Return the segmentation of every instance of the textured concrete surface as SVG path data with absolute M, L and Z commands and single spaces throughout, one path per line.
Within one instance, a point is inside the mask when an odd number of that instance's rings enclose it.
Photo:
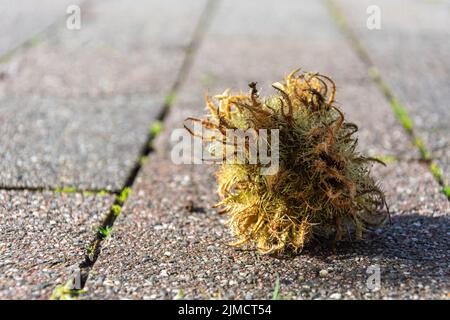
M 75 186 L 82 189 L 97 189 L 120 190 L 139 157 L 139 153 L 147 138 L 151 123 L 157 118 L 163 104 L 163 99 L 135 96 L 131 97 L 121 96 L 99 99 L 80 99 L 44 98 L 36 96 L 25 98 L 0 98 L 0 172 L 0 186 L 35 187 Z
M 80 0 L 65 0 L 61 1 L 47 0 L 42 0 L 38 2 L 33 0 L 3 0 L 0 4 L 0 57 L 4 54 L 15 48 L 25 41 L 35 36 L 44 30 L 53 23 L 61 22 L 66 23 L 63 19 L 66 14 L 67 5 L 75 5 L 80 3 Z
M 165 98 L 176 78 L 205 1 L 195 1 L 189 4 L 179 1 L 156 1 L 134 1 L 130 4 L 122 1 L 98 1 L 88 2 L 81 8 L 82 18 L 81 30 L 68 30 L 63 26 L 50 30 L 36 46 L 22 49 L 1 66 L 9 71 L 0 81 L 0 118 L 2 122 L 0 143 L 2 172 L 0 182 L 1 186 L 26 187 L 71 185 L 79 188 L 120 189 L 135 164 L 152 121 L 158 114 Z
M 393 115 L 389 105 L 369 76 L 366 68 L 332 21 L 325 6 L 319 1 L 283 1 L 282 5 L 269 1 L 222 1 L 220 5 L 196 57 L 191 74 L 179 95 L 178 112 L 179 116 L 169 126 L 179 127 L 186 116 L 203 112 L 204 105 L 203 96 L 206 89 L 210 94 L 217 94 L 229 87 L 237 92 L 249 90 L 247 84 L 252 81 L 258 81 L 262 96 L 272 95 L 275 91 L 270 86 L 273 82 L 283 79 L 286 74 L 300 66 L 305 71 L 317 71 L 330 76 L 335 80 L 337 87 L 337 105 L 341 107 L 350 120 L 357 122 L 360 127 L 359 137 L 361 149 L 372 155 L 393 155 L 406 159 L 418 156 L 405 133 Z
M 450 183 L 450 110 L 449 106 L 450 94 L 448 87 L 450 80 L 450 11 L 450 3 L 443 1 L 405 1 L 399 0 L 395 1 L 381 0 L 371 1 L 349 0 L 336 0 L 344 16 L 348 21 L 350 26 L 356 33 L 374 64 L 400 101 L 410 113 L 414 123 L 416 132 L 422 137 L 436 160 L 444 169 L 444 175 L 447 183 Z M 366 26 L 367 15 L 366 8 L 370 5 L 376 5 L 380 8 L 381 30 L 369 30 Z
M 191 73 L 182 89 L 177 102 L 165 122 L 166 131 L 156 141 L 157 154 L 151 156 L 140 174 L 122 214 L 116 222 L 114 235 L 96 263 L 88 281 L 86 299 L 115 299 L 119 298 L 170 299 L 181 296 L 188 298 L 271 298 L 277 278 L 281 281 L 281 293 L 284 298 L 309 299 L 399 298 L 403 299 L 446 298 L 449 289 L 448 276 L 449 247 L 447 242 L 450 210 L 449 204 L 425 165 L 404 159 L 417 156 L 403 131 L 394 118 L 390 108 L 349 45 L 335 28 L 324 6 L 315 1 L 306 7 L 297 1 L 275 8 L 273 2 L 248 2 L 237 4 L 231 0 L 221 3 L 196 57 Z M 228 248 L 225 243 L 232 239 L 224 225 L 225 218 L 210 208 L 217 201 L 212 168 L 190 165 L 177 166 L 170 163 L 169 152 L 171 145 L 168 140 L 173 128 L 180 128 L 185 117 L 203 113 L 202 91 L 206 88 L 214 94 L 232 85 L 236 90 L 244 89 L 249 81 L 261 79 L 262 94 L 268 92 L 270 81 L 276 80 L 300 64 L 308 70 L 320 67 L 336 79 L 338 86 L 338 99 L 344 106 L 344 111 L 362 127 L 360 148 L 372 154 L 395 155 L 403 159 L 384 168 L 374 168 L 374 173 L 382 181 L 392 213 L 392 223 L 370 231 L 365 241 L 354 243 L 343 242 L 332 248 L 315 244 L 309 247 L 300 256 L 279 258 L 259 255 L 254 252 Z M 381 269 L 381 289 L 373 291 L 366 286 L 369 275 L 366 271 L 370 266 Z M 320 30 L 306 28 L 312 23 L 320 24 Z
M 95 228 L 99 225 L 100 220 L 108 213 L 113 200 L 111 196 L 83 196 L 79 194 L 56 194 L 48 192 L 10 191 L 1 190 L 0 198 L 0 299 L 48 299 L 57 283 L 65 283 L 71 274 L 71 267 L 77 266 L 82 259 L 86 249 L 92 240 Z
M 140 176 L 123 214 L 116 223 L 114 236 L 102 253 L 93 270 L 87 283 L 88 293 L 84 298 L 95 299 L 138 298 L 151 299 L 172 299 L 182 290 L 186 298 L 271 298 L 277 276 L 281 283 L 281 293 L 286 298 L 412 298 L 446 298 L 448 290 L 448 259 L 450 253 L 447 238 L 450 225 L 448 201 L 439 193 L 439 188 L 425 167 L 415 163 L 393 165 L 376 173 L 381 178 L 392 210 L 392 224 L 373 230 L 366 241 L 352 244 L 343 242 L 334 249 L 314 245 L 298 256 L 279 258 L 259 255 L 252 251 L 244 251 L 227 247 L 225 243 L 231 239 L 224 225 L 224 218 L 210 208 L 217 200 L 214 194 L 214 179 L 210 171 L 203 166 L 172 166 L 165 157 L 150 157 L 148 164 Z M 365 270 L 372 265 L 379 265 L 381 272 L 381 289 L 372 293 L 365 284 L 369 276 Z M 192 212 L 185 208 L 190 203 L 194 204 Z
M 242 299 L 271 298 L 278 278 L 281 285 L 281 297 L 287 299 L 430 299 L 449 298 L 449 254 L 450 206 L 425 164 L 415 161 L 419 156 L 363 63 L 333 21 L 324 3 L 319 1 L 216 1 L 217 9 L 197 51 L 188 46 L 207 0 L 187 2 L 179 0 L 123 1 L 91 0 L 82 5 L 82 30 L 70 31 L 60 24 L 15 52 L 0 64 L 0 188 L 16 188 L 24 190 L 0 190 L 0 299 L 20 298 L 47 299 L 56 285 L 67 282 L 71 267 L 80 264 L 99 223 L 112 205 L 112 196 L 89 196 L 30 191 L 26 188 L 66 186 L 115 190 L 120 188 L 136 162 L 149 130 L 177 76 L 187 51 L 193 62 L 164 123 L 164 131 L 153 144 L 155 150 L 139 173 L 131 194 L 114 226 L 112 237 L 102 243 L 102 250 L 89 275 L 83 299 L 112 299 L 235 298 Z M 181 128 L 185 117 L 204 113 L 203 93 L 216 94 L 229 87 L 246 91 L 249 81 L 258 81 L 262 96 L 272 94 L 270 84 L 297 67 L 330 75 L 337 83 L 337 101 L 348 117 L 360 126 L 360 149 L 373 156 L 394 156 L 399 160 L 373 170 L 385 190 L 392 213 L 392 223 L 368 231 L 363 242 L 339 242 L 335 246 L 313 243 L 297 256 L 261 256 L 252 250 L 234 249 L 225 244 L 232 239 L 224 223 L 226 219 L 211 208 L 217 200 L 212 166 L 173 165 L 169 156 L 173 144 L 169 140 L 172 129 Z M 448 82 L 448 5 L 441 1 L 378 2 L 382 7 L 383 30 L 368 34 L 365 28 L 367 2 L 346 1 L 344 10 L 382 74 L 413 116 L 419 134 L 424 136 L 441 165 L 446 165 L 448 127 L 447 92 L 444 83 Z M 23 24 L 0 42 L 0 51 L 10 45 L 9 39 L 20 42 L 32 35 L 28 26 Z M 373 290 L 367 286 L 370 268 L 380 269 L 380 288 Z M 436 26 L 426 18 L 425 13 L 437 20 Z M 2 25 L 11 26 L 11 19 L 0 21 Z M 21 0 L 14 9 L 27 1 Z

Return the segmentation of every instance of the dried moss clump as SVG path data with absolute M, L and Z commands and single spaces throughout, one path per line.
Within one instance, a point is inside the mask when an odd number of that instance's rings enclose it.
M 335 85 L 329 77 L 316 73 L 300 73 L 296 70 L 286 77 L 285 81 L 274 83 L 276 94 L 264 100 L 260 99 L 255 83 L 250 84 L 251 89 L 249 94 L 231 95 L 229 90 L 214 98 L 219 102 L 216 106 L 210 98 L 206 96 L 206 103 L 211 114 L 204 119 L 188 118 L 187 122 L 202 123 L 203 130 L 215 132 L 215 137 L 194 131 L 185 126 L 191 134 L 200 136 L 205 140 L 216 140 L 228 146 L 234 146 L 235 141 L 227 141 L 226 131 L 230 129 L 256 129 L 279 129 L 279 170 L 273 175 L 261 175 L 262 164 L 241 163 L 228 157 L 217 172 L 218 190 L 221 200 L 217 205 L 229 217 L 228 224 L 237 239 L 233 246 L 239 246 L 246 243 L 253 244 L 262 253 L 271 253 L 289 250 L 299 251 L 314 238 L 319 239 L 333 235 L 340 241 L 346 231 L 355 231 L 356 238 L 360 239 L 366 226 L 380 225 L 389 214 L 383 192 L 370 175 L 371 162 L 382 162 L 375 159 L 363 156 L 356 150 L 357 142 L 355 135 L 358 129 L 357 125 L 345 121 L 343 113 L 334 105 Z M 245 154 L 249 156 L 249 148 Z

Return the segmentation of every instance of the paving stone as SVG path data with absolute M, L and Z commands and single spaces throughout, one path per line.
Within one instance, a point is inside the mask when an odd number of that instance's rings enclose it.
M 81 30 L 70 30 L 63 26 L 49 32 L 39 45 L 23 50 L 6 62 L 5 67 L 12 70 L 0 84 L 0 95 L 22 95 L 34 94 L 64 97 L 78 97 L 82 96 L 101 97 L 106 95 L 157 94 L 165 95 L 173 83 L 183 60 L 186 47 L 190 42 L 199 17 L 205 4 L 205 0 L 197 0 L 188 5 L 179 0 L 153 0 L 149 1 L 139 0 L 128 3 L 119 0 L 86 2 L 81 8 Z
M 0 40 L 0 56 L 15 48 L 23 42 L 32 38 L 44 30 L 53 23 L 61 19 L 65 16 L 68 5 L 76 5 L 82 1 L 72 0 L 57 1 L 49 0 L 42 0 L 38 2 L 31 0 L 3 0 L 0 4 L 0 11 L 1 15 L 0 24 L 1 35 Z
M 386 0 L 366 1 L 353 0 L 349 1 L 336 0 L 344 16 L 349 22 L 349 26 L 355 31 L 374 64 L 400 101 L 410 113 L 414 122 L 416 132 L 421 136 L 437 161 L 444 169 L 444 174 L 447 184 L 450 183 L 450 110 L 448 104 L 450 93 L 448 86 L 450 79 L 450 44 L 448 40 L 450 36 L 450 7 L 448 2 L 442 1 L 390 1 Z M 369 5 L 375 5 L 379 7 L 381 14 L 381 30 L 369 30 L 366 26 L 367 17 L 366 10 Z
M 356 55 L 346 40 L 335 26 L 322 2 L 284 1 L 282 5 L 268 1 L 247 1 L 243 3 L 235 1 L 222 1 L 220 6 L 194 62 L 191 74 L 179 95 L 176 111 L 168 126 L 182 127 L 182 120 L 188 116 L 202 114 L 204 105 L 203 95 L 206 90 L 211 94 L 217 94 L 229 87 L 238 92 L 242 90 L 247 91 L 249 81 L 259 81 L 262 96 L 272 95 L 275 90 L 269 87 L 272 82 L 280 80 L 293 69 L 301 67 L 306 71 L 318 71 L 334 78 L 337 85 L 337 101 L 350 120 L 355 121 L 360 127 L 359 137 L 361 149 L 371 155 L 392 155 L 404 158 L 414 158 L 419 156 L 399 124 L 386 100 L 369 76 L 366 68 Z
M 158 97 L 121 96 L 99 99 L 85 98 L 81 99 L 44 98 L 37 96 L 30 96 L 26 99 L 18 98 L 0 98 L 0 165 L 0 186 L 35 187 L 75 186 L 82 189 L 97 189 L 120 190 L 129 173 L 134 166 L 143 145 L 145 144 L 151 123 L 157 118 L 164 101 Z
M 121 1 L 101 1 L 87 2 L 81 9 L 81 30 L 68 30 L 64 25 L 48 32 L 38 45 L 20 50 L 1 66 L 9 71 L 0 82 L 0 118 L 2 122 L 0 143 L 2 172 L 0 176 L 0 186 L 24 187 L 72 185 L 79 188 L 120 189 L 137 161 L 151 123 L 158 115 L 166 95 L 175 81 L 194 31 L 206 1 L 200 0 L 188 4 L 178 0 L 153 0 L 128 3 Z
M 439 187 L 425 166 L 415 163 L 400 163 L 376 171 L 386 191 L 392 214 L 392 223 L 373 230 L 365 241 L 354 243 L 342 242 L 334 249 L 314 244 L 298 256 L 280 258 L 260 255 L 254 252 L 230 248 L 225 243 L 231 240 L 228 230 L 224 225 L 225 218 L 210 207 L 216 202 L 214 179 L 210 168 L 203 165 L 174 165 L 164 156 L 155 155 L 151 158 L 140 176 L 122 215 L 116 223 L 113 237 L 96 263 L 87 283 L 88 292 L 84 299 L 173 299 L 182 291 L 186 298 L 208 299 L 216 297 L 243 299 L 250 294 L 252 298 L 270 299 L 278 276 L 281 283 L 281 294 L 286 298 L 299 299 L 303 298 L 314 299 L 336 297 L 339 293 L 343 299 L 402 298 L 446 298 L 449 287 L 448 275 L 449 247 L 446 239 L 450 224 L 450 210 L 448 202 L 439 191 Z M 372 292 L 367 286 L 369 275 L 366 271 L 370 265 L 381 270 L 381 289 Z M 327 270 L 327 276 L 321 276 L 320 270 Z
M 94 231 L 103 216 L 108 213 L 114 197 L 108 196 L 83 196 L 79 194 L 55 194 L 50 192 L 10 191 L 0 190 L 0 299 L 48 299 L 56 285 L 65 283 L 71 274 L 71 267 L 76 267 L 82 260 L 86 248 L 93 239 Z

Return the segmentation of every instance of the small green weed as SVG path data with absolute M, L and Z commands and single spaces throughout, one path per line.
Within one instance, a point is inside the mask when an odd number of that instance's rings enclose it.
M 109 238 L 111 236 L 112 230 L 113 229 L 112 226 L 107 226 L 105 227 L 98 227 L 98 231 L 103 238 Z
M 169 93 L 171 94 L 166 95 L 165 100 L 165 105 L 169 107 L 170 107 L 175 103 L 176 99 L 176 95 L 173 93 Z
M 281 293 L 280 281 L 278 277 L 277 278 L 275 284 L 275 286 L 274 291 L 272 296 L 272 300 L 282 300 Z
M 116 217 L 118 217 L 120 215 L 121 211 L 121 207 L 120 205 L 116 205 L 116 204 L 112 206 L 111 209 L 111 213 Z
M 128 197 L 131 191 L 131 188 L 129 187 L 125 187 L 116 199 L 118 204 L 121 205 L 123 205 Z

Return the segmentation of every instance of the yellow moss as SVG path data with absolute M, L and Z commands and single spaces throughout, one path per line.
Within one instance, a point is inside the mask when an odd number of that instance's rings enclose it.
M 226 129 L 255 129 L 279 129 L 279 170 L 273 175 L 262 175 L 260 170 L 264 165 L 237 162 L 234 156 L 217 171 L 218 193 L 221 199 L 217 205 L 228 217 L 228 225 L 236 237 L 233 247 L 251 243 L 260 253 L 272 253 L 287 250 L 300 251 L 310 240 L 334 233 L 336 239 L 340 240 L 350 225 L 354 225 L 356 237 L 361 239 L 365 226 L 381 224 L 389 214 L 383 192 L 370 175 L 371 162 L 382 162 L 376 159 L 363 156 L 356 150 L 357 140 L 354 136 L 358 129 L 357 125 L 345 121 L 343 113 L 334 105 L 335 84 L 329 77 L 316 73 L 300 73 L 295 69 L 284 81 L 273 83 L 277 93 L 264 100 L 260 99 L 255 83 L 250 84 L 251 89 L 249 94 L 232 95 L 229 89 L 213 98 L 206 97 L 206 104 L 211 114 L 204 119 L 188 118 L 187 122 L 201 123 L 205 131 L 214 131 L 223 143 L 234 145 L 234 141 L 227 141 Z M 185 128 L 192 134 L 208 140 L 211 135 L 192 131 L 186 123 Z M 246 148 L 245 156 L 248 161 L 250 152 Z

